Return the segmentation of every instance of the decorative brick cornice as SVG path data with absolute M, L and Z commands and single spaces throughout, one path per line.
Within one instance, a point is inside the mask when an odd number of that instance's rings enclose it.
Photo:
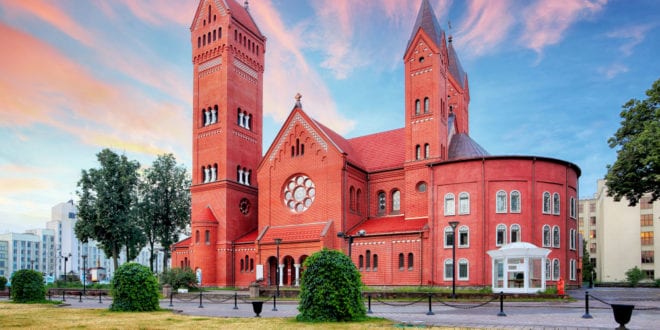
M 322 147 L 324 151 L 328 151 L 328 146 L 325 140 L 312 128 L 308 122 L 304 120 L 302 116 L 298 113 L 296 113 L 278 141 L 276 146 L 272 151 L 269 158 L 270 161 L 274 160 L 278 153 L 282 145 L 289 137 L 291 130 L 299 123 L 307 130 L 308 134 L 314 138 L 318 145 Z

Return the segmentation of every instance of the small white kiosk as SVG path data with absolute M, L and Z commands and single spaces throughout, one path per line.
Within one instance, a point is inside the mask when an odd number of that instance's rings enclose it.
M 550 253 L 550 249 L 540 248 L 531 243 L 520 242 L 503 245 L 500 249 L 487 251 L 492 260 L 492 292 L 519 293 L 534 293 L 545 290 L 546 282 L 545 265 L 547 257 Z

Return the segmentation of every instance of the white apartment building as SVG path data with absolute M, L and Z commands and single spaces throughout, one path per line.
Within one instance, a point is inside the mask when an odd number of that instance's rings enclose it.
M 41 238 L 37 235 L 25 233 L 20 234 L 16 233 L 7 233 L 5 234 L 0 234 L 0 241 L 4 241 L 7 242 L 7 266 L 6 277 L 9 279 L 14 272 L 23 269 L 32 269 L 42 271 L 42 261 L 41 257 L 44 250 L 42 246 Z
M 626 280 L 625 272 L 636 266 L 642 270 L 650 281 L 660 276 L 659 265 L 654 262 L 655 250 L 660 251 L 660 242 L 654 240 L 655 234 L 660 227 L 660 200 L 650 204 L 650 197 L 643 197 L 635 207 L 630 207 L 626 199 L 617 202 L 611 197 L 607 197 L 607 188 L 604 180 L 599 180 L 597 191 L 592 199 L 580 199 L 579 228 L 591 257 L 595 261 L 596 277 L 599 282 L 621 282 Z
M 0 240 L 0 276 L 2 276 L 8 279 L 10 275 L 9 270 L 9 259 L 8 248 L 9 242 L 2 240 Z

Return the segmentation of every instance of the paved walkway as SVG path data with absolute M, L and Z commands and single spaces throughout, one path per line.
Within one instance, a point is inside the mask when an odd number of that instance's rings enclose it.
M 507 316 L 498 316 L 501 307 L 498 300 L 480 307 L 475 307 L 476 303 L 455 303 L 449 300 L 432 300 L 431 310 L 433 315 L 428 315 L 429 310 L 428 299 L 412 304 L 382 302 L 372 299 L 370 316 L 383 317 L 403 325 L 416 326 L 432 326 L 500 329 L 611 329 L 617 327 L 611 308 L 608 303 L 636 305 L 631 320 L 626 326 L 630 329 L 657 329 L 660 325 L 660 289 L 652 288 L 596 288 L 589 290 L 591 296 L 589 314 L 593 318 L 583 318 L 585 311 L 585 290 L 573 290 L 568 293 L 578 301 L 570 302 L 508 302 L 504 300 L 503 311 Z M 231 290 L 217 294 L 203 295 L 201 307 L 198 296 L 185 299 L 174 298 L 170 307 L 170 300 L 161 300 L 161 307 L 183 314 L 216 317 L 256 317 L 250 300 L 239 295 L 235 305 Z M 298 314 L 296 301 L 278 301 L 275 307 L 272 298 L 264 303 L 260 317 L 293 317 Z M 67 308 L 107 308 L 111 301 L 103 297 L 101 302 L 95 297 L 70 297 L 66 297 Z

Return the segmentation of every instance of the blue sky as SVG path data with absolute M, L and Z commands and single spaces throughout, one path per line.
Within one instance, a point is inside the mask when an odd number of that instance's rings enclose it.
M 0 161 L 0 233 L 44 226 L 53 205 L 74 198 L 81 169 L 96 167 L 95 154 L 107 147 L 149 166 L 159 153 L 171 152 L 190 169 L 191 161 L 191 129 L 192 71 L 189 29 L 198 0 L 140 0 L 76 1 L 0 0 Z M 640 98 L 660 75 L 660 3 L 654 0 L 614 1 L 603 0 L 429 1 L 447 34 L 454 35 L 454 46 L 470 79 L 470 135 L 493 155 L 536 155 L 557 158 L 575 163 L 581 168 L 580 197 L 591 197 L 597 182 L 617 156 L 606 142 L 619 126 L 621 105 L 631 98 Z M 264 89 L 264 151 L 268 148 L 294 103 L 294 95 L 300 91 L 305 112 L 348 138 L 403 127 L 404 85 L 402 58 L 421 0 L 251 0 L 248 9 L 267 38 Z

